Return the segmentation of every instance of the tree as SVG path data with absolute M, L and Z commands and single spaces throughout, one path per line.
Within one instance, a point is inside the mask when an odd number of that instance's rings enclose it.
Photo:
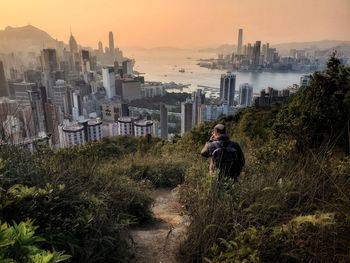
M 343 149 L 349 153 L 349 145 L 350 139 L 349 135 L 350 109 L 350 68 L 343 66 L 337 56 L 334 52 L 327 63 L 327 69 L 321 72 L 317 72 L 313 74 L 309 85 L 302 88 L 291 101 L 280 112 L 277 116 L 277 120 L 274 126 L 274 131 L 277 136 L 286 135 L 294 137 L 297 141 L 299 147 L 318 147 L 323 144 L 330 146 L 336 145 Z

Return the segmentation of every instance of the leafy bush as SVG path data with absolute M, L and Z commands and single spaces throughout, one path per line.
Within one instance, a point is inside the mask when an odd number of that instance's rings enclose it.
M 38 226 L 37 233 L 56 249 L 68 251 L 74 262 L 125 262 L 129 257 L 127 240 L 128 236 L 127 230 L 130 225 L 144 222 L 152 217 L 149 207 L 152 202 L 148 191 L 148 187 L 122 175 L 113 173 L 106 164 L 100 169 L 103 164 L 116 158 L 112 146 L 109 151 L 100 147 L 108 142 L 102 142 L 69 149 L 55 151 L 43 148 L 41 152 L 31 154 L 25 150 L 14 147 L 2 146 L 0 150 L 0 156 L 3 160 L 3 174 L 0 178 L 1 191 L 0 200 L 0 220 L 8 222 L 14 221 L 18 222 L 33 218 Z M 138 140 L 125 138 L 125 151 L 122 145 L 123 141 L 118 138 L 111 144 L 118 143 L 120 150 L 117 156 L 122 156 L 133 151 L 137 151 Z M 129 149 L 127 145 L 133 140 L 137 143 Z
M 14 223 L 13 226 L 6 223 L 0 223 L 0 258 L 1 262 L 12 263 L 18 262 L 29 263 L 53 263 L 60 262 L 68 260 L 71 256 L 66 255 L 62 252 L 52 252 L 44 250 L 39 247 L 41 243 L 45 242 L 45 239 L 35 236 L 35 231 L 38 227 L 34 227 L 32 221 L 26 221 L 18 224 Z

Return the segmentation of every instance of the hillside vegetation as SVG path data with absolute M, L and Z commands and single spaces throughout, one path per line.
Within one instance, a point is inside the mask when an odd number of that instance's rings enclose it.
M 216 177 L 205 176 L 207 167 L 198 165 L 189 170 L 182 186 L 182 199 L 187 208 L 192 220 L 188 230 L 188 238 L 182 249 L 189 262 L 275 262 L 350 262 L 350 195 L 348 190 L 350 186 L 350 160 L 349 156 L 350 136 L 350 69 L 340 65 L 339 61 L 334 55 L 329 61 L 327 70 L 313 75 L 309 86 L 303 87 L 287 104 L 276 104 L 271 107 L 245 109 L 235 116 L 219 120 L 227 125 L 230 137 L 241 143 L 246 154 L 247 164 L 237 184 L 227 181 L 218 182 Z M 212 123 L 192 132 L 190 140 L 203 143 L 206 139 Z
M 181 249 L 185 261 L 193 262 L 350 262 L 350 174 L 350 69 L 344 67 L 334 55 L 329 61 L 327 70 L 314 74 L 309 86 L 303 87 L 289 102 L 262 108 L 251 107 L 215 122 L 204 124 L 181 137 L 167 142 L 149 137 L 115 137 L 77 147 L 55 150 L 43 148 L 32 154 L 25 150 L 9 145 L 0 145 L 0 262 L 127 262 L 132 260 L 132 247 L 128 232 L 133 227 L 148 222 L 152 217 L 150 192 L 156 187 L 174 187 L 178 185 L 181 201 L 190 220 L 185 241 Z M 247 163 L 237 183 L 233 184 L 230 180 L 218 181 L 216 177 L 208 174 L 208 161 L 199 155 L 200 150 L 209 137 L 211 128 L 218 122 L 225 124 L 231 138 L 240 143 L 245 153 Z

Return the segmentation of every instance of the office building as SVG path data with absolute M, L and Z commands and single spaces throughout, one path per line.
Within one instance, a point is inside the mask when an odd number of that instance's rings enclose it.
M 108 99 L 112 99 L 116 95 L 115 76 L 114 67 L 105 67 L 102 69 L 103 85 L 104 89 L 105 87 L 107 97 Z
M 113 61 L 114 63 L 115 55 L 114 40 L 113 32 L 109 32 L 109 50 L 112 63 Z
M 239 55 L 242 55 L 242 51 L 243 35 L 243 29 L 239 29 L 238 36 L 237 50 L 237 54 Z
M 181 134 L 183 134 L 188 131 L 193 127 L 193 123 L 192 119 L 193 113 L 193 103 L 190 99 L 187 100 L 181 104 Z
M 59 109 L 59 110 L 64 118 L 68 117 L 72 112 L 71 88 L 64 80 L 63 80 L 57 80 L 55 86 L 53 86 L 53 94 L 52 98 L 54 103 Z
M 132 76 L 133 74 L 133 62 L 130 60 L 126 60 L 122 62 L 123 77 L 128 76 Z
M 0 59 L 0 97 L 8 97 L 9 95 L 9 91 L 6 79 L 4 68 L 3 62 Z
M 69 39 L 69 43 L 70 51 L 72 54 L 78 53 L 78 45 L 76 40 L 72 34 L 72 32 Z
M 253 87 L 247 83 L 243 83 L 245 84 L 241 84 L 239 88 L 239 105 L 244 107 L 251 106 L 252 102 L 253 91 Z
M 98 43 L 98 50 L 101 56 L 102 53 L 103 55 L 103 44 L 100 40 Z
M 258 68 L 260 64 L 261 58 L 260 59 L 261 53 L 261 41 L 256 41 L 256 42 L 253 48 L 253 51 L 252 64 L 254 68 Z
M 89 51 L 87 50 L 82 50 L 81 53 L 81 59 L 82 71 L 83 73 L 88 72 L 91 70 L 90 55 Z
M 41 63 L 43 76 L 42 79 L 42 85 L 46 87 L 46 92 L 50 98 L 53 96 L 52 89 L 56 80 L 55 72 L 58 70 L 58 66 L 57 59 L 56 50 L 54 49 L 45 49 L 41 51 Z
M 163 103 L 161 103 L 160 106 L 160 118 L 161 134 L 161 138 L 163 139 L 167 139 L 168 137 L 168 111 L 165 104 Z
M 21 82 L 17 83 L 12 83 L 11 88 L 12 89 L 14 89 L 10 92 L 14 94 L 14 97 L 21 106 L 28 106 L 30 105 L 29 94 L 28 96 L 28 91 L 33 91 L 37 90 L 37 85 L 34 83 Z
M 33 116 L 33 118 L 35 133 L 37 135 L 46 131 L 45 126 L 45 120 L 44 116 L 43 102 L 41 97 L 40 90 L 28 90 L 28 95 L 32 112 Z
M 223 74 L 221 75 L 220 86 L 220 97 L 221 101 L 226 103 L 230 106 L 234 106 L 235 88 L 236 79 L 236 75 L 232 74 L 231 72 L 227 72 L 227 74 Z
M 126 80 L 122 81 L 122 99 L 127 101 L 131 101 L 136 99 L 140 99 L 142 97 L 141 94 L 141 84 L 139 81 L 132 79 L 124 79 Z

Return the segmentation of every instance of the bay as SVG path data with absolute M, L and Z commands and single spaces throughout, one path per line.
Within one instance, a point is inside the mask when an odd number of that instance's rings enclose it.
M 165 48 L 161 49 L 125 49 L 125 55 L 132 58 L 136 61 L 134 68 L 137 72 L 144 73 L 145 81 L 151 81 L 168 83 L 171 82 L 186 84 L 190 85 L 188 91 L 193 91 L 199 88 L 198 85 L 219 88 L 221 74 L 226 73 L 226 70 L 213 70 L 197 66 L 199 58 L 214 58 L 217 54 L 199 52 L 195 50 L 186 50 L 171 48 Z M 288 72 L 234 72 L 236 75 L 236 90 L 238 90 L 239 84 L 248 83 L 252 85 L 255 93 L 259 92 L 263 88 L 271 87 L 278 90 L 286 88 L 293 84 L 299 84 L 302 73 Z M 184 73 L 179 72 L 180 69 L 185 69 Z

